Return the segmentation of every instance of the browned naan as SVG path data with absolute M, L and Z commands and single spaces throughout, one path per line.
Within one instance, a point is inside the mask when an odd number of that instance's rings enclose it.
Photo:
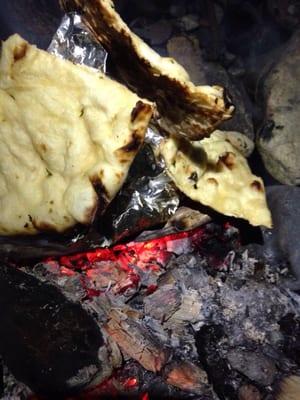
M 85 22 L 93 33 L 96 39 L 104 45 L 113 61 L 115 75 L 141 96 L 156 102 L 159 114 L 156 121 L 160 128 L 166 132 L 184 135 L 193 140 L 197 140 L 209 135 L 221 122 L 230 118 L 233 112 L 234 108 L 227 98 L 223 88 L 216 86 L 196 86 L 191 82 L 188 74 L 183 67 L 171 58 L 161 57 L 129 29 L 116 11 L 112 0 L 59 0 L 66 11 L 78 11 L 84 16 Z
M 152 114 L 152 106 L 122 85 L 110 79 L 102 73 L 90 68 L 74 64 L 38 49 L 16 34 L 3 43 L 0 60 L 0 235 L 25 234 L 32 234 L 47 230 L 61 232 L 79 223 L 90 224 L 97 213 L 103 212 L 125 181 L 130 166 L 144 139 L 145 132 Z

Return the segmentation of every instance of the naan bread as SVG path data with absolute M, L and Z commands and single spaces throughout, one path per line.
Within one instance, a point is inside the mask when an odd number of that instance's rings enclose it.
M 252 174 L 247 162 L 243 155 L 224 137 L 223 132 L 215 131 L 210 137 L 196 142 L 190 142 L 184 138 L 171 137 L 163 141 L 160 148 L 161 153 L 166 163 L 166 170 L 178 188 L 186 195 L 192 199 L 212 208 L 223 214 L 246 219 L 253 225 L 271 227 L 272 223 L 270 212 L 267 206 L 263 181 L 258 177 Z
M 208 135 L 212 132 L 219 123 L 230 118 L 234 109 L 226 97 L 224 89 L 218 86 L 195 86 L 190 80 L 188 73 L 174 59 L 161 57 L 130 30 L 115 10 L 113 2 L 109 0 L 59 0 L 66 11 L 76 10 L 82 14 L 87 25 L 94 34 L 95 38 L 101 42 L 108 51 L 110 56 L 113 60 L 113 66 L 115 74 L 132 88 L 141 96 L 156 102 L 160 117 L 156 121 L 161 129 L 169 133 L 181 134 L 188 137 L 192 140 L 196 140 Z
M 14 35 L 3 43 L 0 62 L 0 235 L 33 234 L 42 231 L 63 231 L 78 223 L 91 224 L 97 212 L 102 212 L 118 191 L 124 182 L 130 166 L 144 138 L 145 131 L 152 114 L 152 106 L 120 84 L 111 80 L 101 73 L 88 67 L 75 65 L 68 61 L 60 59 L 29 44 L 18 35 Z

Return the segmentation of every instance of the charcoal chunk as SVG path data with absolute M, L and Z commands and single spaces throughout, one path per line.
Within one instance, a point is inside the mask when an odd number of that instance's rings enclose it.
M 179 307 L 181 303 L 180 295 L 180 291 L 175 287 L 171 285 L 164 285 L 151 295 L 146 297 L 144 300 L 145 309 L 145 313 L 158 320 L 163 322 L 169 319 Z M 162 308 L 162 304 L 164 305 Z
M 284 335 L 284 340 L 283 349 L 286 355 L 296 362 L 300 367 L 300 318 L 290 313 L 285 316 L 279 321 L 280 330 Z
M 226 339 L 225 334 L 221 325 L 207 325 L 195 334 L 195 340 L 200 362 L 202 363 L 206 371 L 215 391 L 221 400 L 225 400 L 228 399 L 237 400 L 236 392 L 235 388 L 237 384 L 241 384 L 242 381 L 235 371 L 230 369 L 227 362 L 221 355 L 219 350 L 222 344 Z
M 18 380 L 23 382 L 27 385 L 36 393 L 52 398 L 74 393 L 90 382 L 90 381 L 102 367 L 98 358 L 98 350 L 104 343 L 99 327 L 81 306 L 67 300 L 57 288 L 46 284 L 27 274 L 13 267 L 3 266 L 0 269 L 0 352 L 6 365 Z

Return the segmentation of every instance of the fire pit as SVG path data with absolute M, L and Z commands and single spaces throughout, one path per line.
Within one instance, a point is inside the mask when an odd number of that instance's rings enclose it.
M 131 0 L 115 3 L 116 7 L 131 29 L 162 56 L 172 56 L 189 71 L 188 79 L 177 64 L 169 70 L 167 59 L 147 58 L 148 51 L 121 21 L 108 0 L 91 1 L 65 0 L 51 10 L 42 2 L 39 8 L 27 7 L 41 22 L 35 33 L 43 32 L 39 44 L 57 57 L 102 71 L 101 80 L 110 76 L 127 85 L 126 107 L 117 109 L 117 117 L 131 107 L 128 119 L 130 141 L 122 144 L 117 171 L 122 177 L 112 190 L 104 171 L 89 177 L 100 202 L 86 221 L 75 220 L 60 232 L 41 226 L 31 214 L 15 235 L 5 234 L 10 224 L 1 224 L 0 249 L 2 264 L 0 270 L 0 399 L 64 399 L 68 400 L 103 399 L 280 400 L 300 398 L 300 334 L 299 211 L 296 206 L 299 198 L 296 152 L 299 144 L 292 131 L 299 93 L 287 95 L 277 81 L 285 71 L 300 71 L 296 55 L 286 66 L 284 56 L 299 48 L 298 33 L 299 15 L 297 2 L 190 1 L 138 2 Z M 17 30 L 34 43 L 32 30 L 14 24 L 22 19 L 22 5 L 15 1 L 5 7 L 13 22 L 3 34 L 3 38 Z M 292 161 L 281 158 L 274 143 L 283 147 L 282 154 L 289 151 L 282 142 L 282 130 L 296 147 L 290 155 Z M 266 203 L 263 181 L 251 172 L 250 168 L 266 182 L 266 198 L 272 214 L 273 228 Z M 111 170 L 116 166 L 110 147 L 106 154 Z M 14 53 L 14 63 L 27 57 L 26 43 L 24 53 Z M 80 108 L 79 118 L 89 118 L 89 108 Z M 292 117 L 287 124 L 280 107 Z M 47 179 L 56 173 L 47 169 Z M 30 237 L 23 229 L 32 229 Z

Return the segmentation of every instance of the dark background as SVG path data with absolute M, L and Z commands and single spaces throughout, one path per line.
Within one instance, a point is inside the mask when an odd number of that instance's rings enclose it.
M 30 42 L 35 44 L 39 47 L 46 48 L 50 42 L 53 35 L 60 21 L 62 14 L 56 0 L 0 0 L 0 39 L 4 40 L 10 35 L 14 33 L 18 33 Z

